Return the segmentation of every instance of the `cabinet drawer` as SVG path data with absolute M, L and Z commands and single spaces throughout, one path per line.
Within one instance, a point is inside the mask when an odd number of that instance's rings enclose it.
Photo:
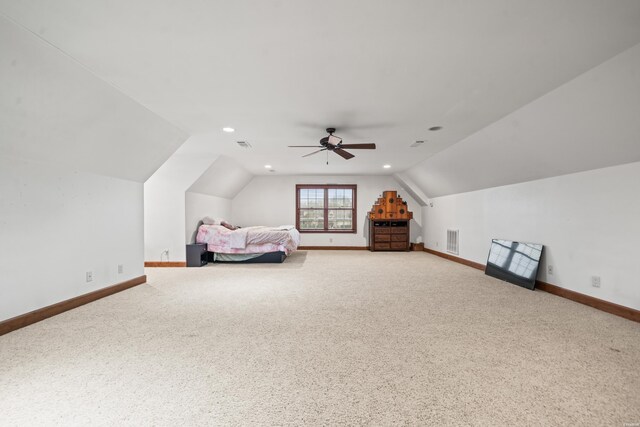
M 387 242 L 391 240 L 391 235 L 387 234 L 380 235 L 376 234 L 375 238 L 375 242 Z
M 389 234 L 391 233 L 391 229 L 388 227 L 377 227 L 374 229 L 374 233 L 377 234 Z
M 391 242 L 391 248 L 394 249 L 407 249 L 408 246 L 407 245 L 406 241 L 404 242 Z
M 401 242 L 405 242 L 406 244 L 407 239 L 405 234 L 395 234 L 391 235 L 391 241 Z
M 386 250 L 391 249 L 391 247 L 390 243 L 380 243 L 376 242 L 375 244 L 374 242 L 374 250 Z
M 407 232 L 407 227 L 390 227 L 391 233 L 396 234 L 406 234 Z

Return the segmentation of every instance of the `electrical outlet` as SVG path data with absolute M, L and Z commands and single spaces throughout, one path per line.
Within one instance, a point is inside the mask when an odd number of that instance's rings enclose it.
M 88 271 L 90 272 L 86 272 L 86 282 L 90 282 L 94 279 L 93 278 L 92 272 Z
M 333 238 L 329 238 L 329 243 L 333 243 Z
M 118 266 L 118 274 L 122 274 L 123 272 L 123 266 L 124 265 L 120 264 Z
M 438 243 L 436 240 L 435 245 L 437 247 L 438 247 Z
M 600 276 L 592 276 L 591 279 L 591 283 L 593 287 L 595 287 L 600 288 L 601 284 L 601 280 Z
M 548 273 L 548 275 L 552 275 L 554 274 L 554 270 L 552 265 L 548 265 L 547 267 Z

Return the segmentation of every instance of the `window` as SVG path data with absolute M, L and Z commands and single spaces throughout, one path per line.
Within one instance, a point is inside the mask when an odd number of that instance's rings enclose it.
M 296 186 L 296 227 L 300 232 L 313 233 L 356 233 L 356 185 L 305 185 L 301 184 Z

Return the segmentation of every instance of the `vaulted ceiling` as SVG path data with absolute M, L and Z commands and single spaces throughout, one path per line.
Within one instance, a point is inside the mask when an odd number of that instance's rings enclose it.
M 141 182 L 145 182 L 187 138 L 187 134 L 100 79 L 70 58 L 0 15 L 0 155 L 59 165 L 72 169 Z
M 264 1 L 246 0 L 201 2 L 195 0 L 118 2 L 57 0 L 0 0 L 0 12 L 9 20 L 107 84 L 124 99 L 131 99 L 183 132 L 145 125 L 152 138 L 163 139 L 159 134 L 196 135 L 216 153 L 231 158 L 252 174 L 269 174 L 264 165 L 271 164 L 278 174 L 388 174 L 406 171 L 429 195 L 476 189 L 477 176 L 464 174 L 463 183 L 454 183 L 446 164 L 468 168 L 470 151 L 461 147 L 460 162 L 454 144 L 465 143 L 489 126 L 640 42 L 640 1 L 581 0 L 559 1 L 494 0 L 454 2 L 444 0 L 356 1 Z M 377 151 L 354 151 L 357 157 L 348 161 L 330 153 L 328 166 L 324 154 L 301 158 L 310 150 L 290 148 L 286 145 L 315 145 L 329 125 L 336 127 L 346 143 L 376 142 Z M 538 176 L 497 175 L 489 178 L 481 186 L 502 184 Z M 588 167 L 598 167 L 617 162 L 617 157 L 600 164 L 601 150 L 585 150 Z M 102 110 L 106 118 L 119 114 L 118 105 L 108 104 Z M 527 149 L 510 146 L 515 159 L 527 154 Z M 237 140 L 248 141 L 253 149 L 238 148 Z M 229 135 L 220 130 L 227 125 L 237 130 Z M 136 118 L 125 115 L 112 119 L 126 122 Z M 419 148 L 408 147 L 418 139 L 426 142 Z M 544 174 L 568 173 L 551 167 Z M 137 145 L 143 151 L 153 152 L 149 145 Z M 439 132 L 428 131 L 432 126 L 443 126 Z M 111 132 L 105 139 L 112 140 L 120 135 Z M 449 152 L 455 159 L 443 161 Z M 621 147 L 619 158 L 628 147 Z

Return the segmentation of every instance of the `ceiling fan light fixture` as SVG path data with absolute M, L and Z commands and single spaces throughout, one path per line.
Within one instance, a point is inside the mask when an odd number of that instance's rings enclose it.
M 287 147 L 294 148 L 319 148 L 319 149 L 311 153 L 303 155 L 302 157 L 308 157 L 322 151 L 327 151 L 327 156 L 329 151 L 330 151 L 342 157 L 346 160 L 356 157 L 354 155 L 344 149 L 376 149 L 376 145 L 373 143 L 344 144 L 342 138 L 334 136 L 335 128 L 327 128 L 326 130 L 329 135 L 320 139 L 318 146 L 313 146 L 291 145 Z
M 335 146 L 341 143 L 342 141 L 342 139 L 331 134 L 327 138 L 327 142 L 332 145 Z

